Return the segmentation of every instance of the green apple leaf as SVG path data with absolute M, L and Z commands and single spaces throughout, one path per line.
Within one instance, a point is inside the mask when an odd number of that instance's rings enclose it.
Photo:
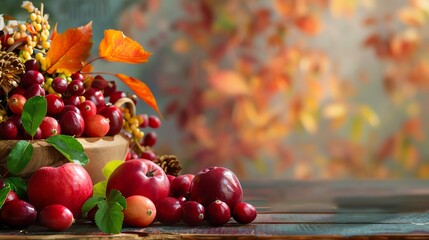
M 95 215 L 95 220 L 97 227 L 105 233 L 112 234 L 117 234 L 121 232 L 123 220 L 124 218 L 123 209 L 120 204 L 115 202 L 109 204 L 106 200 L 102 200 L 97 205 L 99 209 L 97 211 Z
M 88 156 L 87 156 L 81 143 L 71 136 L 58 134 L 60 135 L 55 135 L 50 137 L 46 139 L 46 142 L 50 144 L 56 149 L 64 155 L 69 161 L 79 163 L 83 166 L 85 166 L 89 161 Z
M 105 198 L 100 196 L 94 196 L 90 198 L 83 204 L 81 211 L 82 211 L 82 215 L 84 216 L 92 209 L 96 206 L 98 205 L 98 203 L 105 200 Z
M 2 207 L 7 197 L 7 196 L 11 190 L 10 186 L 8 185 L 6 185 L 6 186 L 0 189 L 0 208 Z
M 110 176 L 115 169 L 125 161 L 123 160 L 114 160 L 110 161 L 103 167 L 102 172 L 106 179 L 109 179 Z
M 8 171 L 14 175 L 18 175 L 27 165 L 30 161 L 32 157 L 33 151 L 33 147 L 29 142 L 22 140 L 20 140 L 14 145 L 9 154 L 7 160 L 6 164 Z
M 106 196 L 105 192 L 106 194 L 107 181 L 101 181 L 103 182 L 99 182 L 93 186 L 93 195 L 95 196 L 99 196 L 105 198 Z
M 27 184 L 25 180 L 23 178 L 19 177 L 8 177 L 5 181 L 6 184 L 10 186 L 11 190 L 15 192 L 19 197 L 21 199 L 26 199 L 27 197 Z
M 121 194 L 121 192 L 115 189 L 112 189 L 110 192 L 108 197 L 107 198 L 107 202 L 110 204 L 117 203 L 124 209 L 126 209 L 126 201 L 125 197 Z
M 47 102 L 46 98 L 39 96 L 34 96 L 26 101 L 23 107 L 23 111 L 21 116 L 22 124 L 26 132 L 32 136 L 32 138 L 35 134 L 43 119 L 46 115 L 47 111 Z

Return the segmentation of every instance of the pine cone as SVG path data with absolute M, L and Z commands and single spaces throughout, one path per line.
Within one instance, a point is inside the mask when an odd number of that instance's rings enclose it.
M 154 160 L 154 163 L 158 164 L 166 173 L 174 176 L 178 176 L 182 168 L 180 164 L 180 162 L 175 155 L 160 155 L 162 156 L 158 156 L 156 160 Z
M 0 51 L 0 86 L 6 94 L 7 93 L 14 88 L 17 87 L 20 80 L 20 75 L 24 73 L 25 67 L 18 57 L 15 53 L 11 52 Z

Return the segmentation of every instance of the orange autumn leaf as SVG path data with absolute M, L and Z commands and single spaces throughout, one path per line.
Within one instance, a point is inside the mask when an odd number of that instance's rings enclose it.
M 151 54 L 143 49 L 143 47 L 137 42 L 125 36 L 122 31 L 112 30 L 105 30 L 103 39 L 100 43 L 99 48 L 99 56 L 104 59 L 108 61 L 128 63 L 132 63 L 133 64 L 145 62 L 147 61 Z
M 137 96 L 145 102 L 151 107 L 158 112 L 158 114 L 162 115 L 159 110 L 157 104 L 156 100 L 153 94 L 148 86 L 143 82 L 135 78 L 128 76 L 124 74 L 118 73 L 119 74 L 115 74 L 115 76 L 125 83 Z
M 84 65 L 85 60 L 89 57 L 92 44 L 92 22 L 89 22 L 87 25 L 72 29 L 68 29 L 65 33 L 61 34 L 57 34 L 52 41 L 51 46 L 49 50 L 46 55 L 47 68 L 46 71 L 50 74 L 63 71 L 68 72 L 75 72 L 80 70 Z

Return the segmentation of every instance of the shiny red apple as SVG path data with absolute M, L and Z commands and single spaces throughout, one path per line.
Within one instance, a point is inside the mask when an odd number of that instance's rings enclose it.
M 111 189 L 116 189 L 121 192 L 125 198 L 135 195 L 145 196 L 155 203 L 160 199 L 166 198 L 169 194 L 170 190 L 170 184 L 167 176 L 163 169 L 153 162 L 145 159 L 135 159 L 126 161 L 114 170 L 107 182 L 106 193 L 108 195 Z
M 243 193 L 241 185 L 236 175 L 230 170 L 226 168 L 222 167 L 212 167 L 203 170 L 196 174 L 193 179 L 190 189 L 190 199 L 198 202 L 207 207 L 208 205 L 216 200 L 220 200 L 224 202 L 228 205 L 231 210 L 234 209 L 235 205 L 241 202 L 242 200 Z
M 34 172 L 30 178 L 28 184 L 27 192 L 28 196 L 28 201 L 35 206 L 38 211 L 49 205 L 58 204 L 65 206 L 73 213 L 75 219 L 81 218 L 81 207 L 86 200 L 92 196 L 93 184 L 88 172 L 78 163 L 67 163 L 58 167 L 42 167 Z

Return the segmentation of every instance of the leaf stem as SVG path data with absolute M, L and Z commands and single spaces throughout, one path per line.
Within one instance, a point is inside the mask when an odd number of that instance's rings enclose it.
M 97 60 L 102 59 L 104 58 L 97 56 L 99 57 L 94 57 L 96 58 L 92 59 L 85 63 L 79 71 L 80 71 L 90 64 Z

